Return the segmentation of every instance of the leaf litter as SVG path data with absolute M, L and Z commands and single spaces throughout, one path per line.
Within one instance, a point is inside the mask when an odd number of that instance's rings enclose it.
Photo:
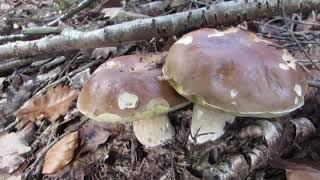
M 219 145 L 211 143 L 195 148 L 188 141 L 187 135 L 193 106 L 170 114 L 170 118 L 176 129 L 177 135 L 172 143 L 156 149 L 146 149 L 137 142 L 133 135 L 129 125 L 120 125 L 99 123 L 90 121 L 81 126 L 75 133 L 67 135 L 50 148 L 46 154 L 44 164 L 39 165 L 43 171 L 33 177 L 51 178 L 56 179 L 62 178 L 66 179 L 75 178 L 79 179 L 88 178 L 96 179 L 103 178 L 126 179 L 197 179 L 201 177 L 201 168 L 207 168 L 230 154 L 244 151 L 258 143 L 255 138 L 247 142 L 239 142 L 234 134 L 239 128 L 231 127 L 228 132 L 230 136 L 223 139 Z M 35 98 L 25 103 L 34 93 L 34 87 L 45 82 L 51 82 L 66 74 L 65 72 L 74 70 L 86 64 L 93 59 L 106 59 L 124 54 L 153 51 L 161 51 L 169 47 L 174 43 L 175 39 L 171 42 L 165 38 L 156 38 L 149 42 L 137 42 L 117 47 L 96 49 L 90 60 L 86 59 L 77 60 L 70 64 L 61 64 L 65 61 L 69 61 L 70 57 L 55 63 L 49 62 L 42 65 L 45 69 L 34 65 L 35 72 L 39 70 L 38 77 L 26 67 L 14 72 L 11 76 L 6 75 L 6 79 L 1 89 L 3 93 L 0 103 L 0 118 L 14 120 L 14 112 L 24 103 L 26 104 L 17 111 L 18 118 L 31 121 L 31 123 L 20 123 L 11 130 L 0 136 L 0 146 L 4 147 L 11 143 L 20 148 L 0 151 L 0 158 L 13 161 L 2 168 L 9 172 L 13 172 L 23 164 L 30 165 L 35 156 L 55 138 L 59 137 L 61 133 L 71 129 L 79 122 L 79 113 L 72 113 L 70 109 L 79 92 L 67 86 L 60 85 L 55 88 L 50 88 L 46 94 Z M 165 1 L 121 1 L 103 0 L 100 7 L 81 12 L 73 18 L 63 22 L 70 27 L 80 26 L 91 28 L 97 28 L 127 20 L 161 15 L 172 12 L 179 12 L 207 4 L 207 0 L 189 1 L 185 0 Z M 288 161 L 297 157 L 314 161 L 319 161 L 319 150 L 316 146 L 320 143 L 315 138 L 305 141 L 313 144 L 302 143 L 288 146 L 282 158 Z M 40 148 L 30 148 L 29 143 L 32 143 L 32 138 L 28 137 L 20 139 L 21 135 L 19 130 L 31 125 L 36 128 L 36 140 L 42 135 L 49 123 L 38 121 L 46 118 L 61 127 L 59 131 L 53 130 L 49 132 Z M 308 174 L 310 168 L 293 168 L 289 166 L 283 166 L 276 168 L 263 166 L 261 170 L 265 179 L 272 177 L 282 178 L 291 174 Z M 298 113 L 310 119 L 318 128 L 320 123 L 318 122 L 320 101 L 318 89 L 317 88 L 306 104 L 311 107 L 304 106 Z M 14 23 L 17 28 L 5 32 L 20 32 L 21 27 L 36 26 L 40 24 L 39 19 L 34 22 L 28 22 L 28 13 L 36 17 L 36 3 L 28 6 L 23 2 L 17 14 L 21 13 L 25 19 L 21 22 Z M 78 76 L 68 77 L 56 84 L 70 84 L 74 87 L 80 88 L 97 65 L 78 72 Z M 308 51 L 313 59 L 317 60 L 319 48 L 315 42 Z M 296 30 L 309 31 L 315 30 L 319 26 L 299 24 Z M 307 16 L 307 22 L 317 23 L 319 14 Z M 297 50 L 297 56 L 301 62 L 306 62 L 307 58 Z M 49 2 L 40 6 L 49 7 L 54 6 L 54 2 Z M 300 162 L 296 166 L 310 167 L 310 164 Z M 254 171 L 249 177 L 258 177 L 258 171 Z M 48 11 L 49 16 L 59 15 L 59 13 Z M 278 22 L 271 25 L 281 27 L 284 23 Z M 58 68 L 66 66 L 66 71 L 61 72 Z M 125 46 L 125 51 L 119 54 L 119 50 Z M 284 32 L 279 31 L 273 34 L 279 35 Z M 245 119 L 241 124 L 246 124 L 249 120 Z M 41 9 L 41 15 L 48 14 Z M 56 120 L 61 116 L 66 116 L 59 121 Z M 1 141 L 5 138 L 13 141 Z M 9 7 L 5 3 L 4 9 Z M 164 48 L 163 44 L 170 44 Z M 277 174 L 279 168 L 282 172 Z M 262 29 L 260 24 L 257 29 Z M 273 31 L 267 31 L 270 35 Z M 208 148 L 213 150 L 207 152 Z M 296 117 L 297 113 L 291 116 Z M 27 72 L 25 76 L 22 72 Z

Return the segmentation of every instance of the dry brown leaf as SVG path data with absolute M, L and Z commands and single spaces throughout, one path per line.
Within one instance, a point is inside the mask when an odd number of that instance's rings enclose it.
M 21 108 L 17 111 L 17 113 L 18 117 L 32 121 L 40 120 L 44 118 L 48 118 L 49 121 L 53 122 L 58 119 L 59 115 L 65 115 L 67 112 L 72 103 L 72 101 L 76 99 L 79 93 L 79 91 L 74 89 L 72 89 L 67 86 L 60 86 L 60 85 L 55 88 L 50 88 L 48 91 L 46 95 L 38 97 L 33 100 L 28 102 Z
M 50 174 L 54 173 L 63 168 L 68 164 L 70 163 L 74 156 L 74 153 L 78 145 L 78 133 L 77 131 L 67 135 L 64 137 L 49 149 L 46 155 L 42 171 L 43 174 Z
M 90 121 L 79 130 L 79 135 L 82 143 L 81 153 L 84 152 L 88 152 L 95 153 L 95 152 L 99 145 L 105 143 L 108 139 L 110 135 L 119 135 L 124 129 L 123 125 L 115 123 L 107 123 L 94 121 Z

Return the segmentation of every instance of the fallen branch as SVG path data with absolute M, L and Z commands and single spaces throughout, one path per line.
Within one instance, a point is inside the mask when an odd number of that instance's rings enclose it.
M 271 157 L 271 154 L 275 151 L 280 158 L 281 154 L 281 151 L 276 151 L 282 149 L 287 144 L 295 142 L 302 142 L 307 139 L 314 135 L 315 135 L 316 131 L 314 126 L 311 121 L 305 118 L 297 118 L 289 121 L 288 125 L 281 125 L 278 123 L 272 123 L 268 121 L 264 120 L 259 120 L 256 125 L 255 123 L 251 129 L 252 130 L 260 127 L 262 137 L 264 141 L 264 144 L 261 144 L 244 153 L 240 154 L 229 155 L 221 161 L 208 168 L 203 171 L 203 179 L 222 179 L 226 180 L 231 179 L 244 179 L 248 176 L 250 172 L 266 164 Z M 280 143 L 285 131 L 289 131 L 294 132 L 291 136 L 286 136 L 285 142 L 284 144 Z
M 38 40 L 22 42 L 15 42 L 0 46 L 0 59 L 4 59 L 18 56 L 23 57 L 32 56 L 44 53 L 49 53 L 74 49 L 89 48 L 94 48 L 104 46 L 114 46 L 126 42 L 143 40 L 147 40 L 156 37 L 164 37 L 201 27 L 211 27 L 219 25 L 227 25 L 239 23 L 245 20 L 252 19 L 259 19 L 265 17 L 270 17 L 283 14 L 283 12 L 290 14 L 297 12 L 309 12 L 314 9 L 320 9 L 320 0 L 262 0 L 258 1 L 250 0 L 239 0 L 237 1 L 229 1 L 219 4 L 212 5 L 207 7 L 169 15 L 152 18 L 136 20 L 120 24 L 110 26 L 93 31 L 85 32 L 70 30 L 65 30 L 59 35 L 46 37 Z
M 12 34 L 14 35 L 10 35 L 0 36 L 0 44 L 5 44 L 3 43 L 9 42 L 21 40 L 28 40 L 28 38 L 31 39 L 31 37 L 29 37 L 23 34 L 16 34 L 18 35 Z
M 7 60 L 0 62 L 0 75 L 6 74 L 4 73 L 6 72 L 15 69 L 17 69 L 32 63 L 35 62 L 40 61 L 48 57 L 49 54 L 42 54 L 36 57 L 26 58 L 23 59 L 15 58 L 8 60 Z M 56 56 L 65 56 L 76 53 L 74 52 L 76 51 L 63 51 L 65 52 L 51 54 L 49 55 L 53 57 Z M 50 65 L 55 63 L 56 62 L 51 63 L 51 62 L 49 63 L 42 68 L 44 68 L 48 69 L 51 66 L 53 65 Z

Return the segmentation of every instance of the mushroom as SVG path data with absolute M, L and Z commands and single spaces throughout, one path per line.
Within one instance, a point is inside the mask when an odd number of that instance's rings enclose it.
M 110 60 L 100 66 L 96 70 L 82 89 L 78 98 L 77 105 L 78 109 L 86 116 L 94 120 L 106 122 L 118 122 L 123 123 L 133 121 L 133 130 L 138 140 L 147 147 L 151 147 L 161 144 L 172 137 L 175 131 L 168 118 L 166 113 L 178 106 L 186 100 L 173 89 L 168 82 L 161 79 L 162 73 L 158 65 L 163 56 L 162 54 L 150 54 L 142 55 L 137 54 L 126 56 L 118 57 Z
M 201 143 L 211 140 L 215 140 L 224 134 L 224 127 L 227 121 L 232 123 L 236 116 L 243 117 L 251 117 L 268 118 L 279 117 L 295 110 L 304 104 L 304 95 L 306 87 L 306 78 L 301 68 L 297 66 L 293 57 L 287 50 L 274 48 L 275 43 L 268 40 L 257 37 L 254 33 L 236 28 L 230 28 L 224 31 L 219 31 L 215 29 L 204 28 L 186 34 L 179 39 L 170 49 L 167 55 L 163 71 L 164 76 L 176 90 L 180 94 L 194 103 L 193 115 L 191 125 L 191 135 L 196 137 L 197 142 Z

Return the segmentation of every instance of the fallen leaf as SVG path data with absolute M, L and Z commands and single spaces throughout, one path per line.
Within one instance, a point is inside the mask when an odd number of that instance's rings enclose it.
M 32 121 L 40 120 L 44 118 L 48 118 L 49 121 L 53 122 L 57 120 L 60 115 L 65 115 L 67 112 L 72 103 L 72 101 L 76 99 L 79 93 L 79 91 L 74 89 L 72 89 L 67 86 L 60 86 L 60 85 L 55 88 L 50 88 L 47 93 L 47 94 L 43 96 L 37 97 L 33 100 L 29 101 L 21 108 L 17 111 L 17 116 L 23 119 L 26 119 Z
M 73 180 L 74 179 L 80 180 L 87 179 L 106 179 L 106 176 L 99 177 L 100 173 L 101 174 L 109 173 L 112 174 L 111 167 L 113 165 L 109 165 L 104 163 L 100 163 L 98 162 L 104 161 L 107 159 L 109 152 L 106 148 L 102 146 L 97 149 L 94 153 L 87 153 L 82 156 L 78 157 L 75 157 L 74 160 L 65 167 L 56 173 L 48 175 L 49 179 L 70 179 L 71 176 Z M 98 164 L 106 165 L 107 166 L 111 168 L 109 169 L 105 169 L 97 168 Z M 89 176 L 93 177 L 95 178 L 89 178 L 91 177 Z
M 63 168 L 68 164 L 70 163 L 74 156 L 74 153 L 78 145 L 78 133 L 77 131 L 67 135 L 50 148 L 46 154 L 42 171 L 43 174 L 51 174 L 56 172 Z
M 100 144 L 101 144 L 105 143 L 108 139 L 110 135 L 116 135 L 121 133 L 124 129 L 123 125 L 115 123 L 106 123 L 94 121 L 90 121 L 82 127 L 79 131 L 79 135 L 81 139 L 82 143 L 81 142 L 82 145 L 81 152 L 90 152 L 94 153 Z
M 6 134 L 0 137 L 0 169 L 5 171 L 9 173 L 11 173 L 17 169 L 25 160 L 25 158 L 21 156 L 31 150 L 31 149 L 27 144 L 25 140 L 22 135 L 15 133 L 9 133 L 11 134 Z

